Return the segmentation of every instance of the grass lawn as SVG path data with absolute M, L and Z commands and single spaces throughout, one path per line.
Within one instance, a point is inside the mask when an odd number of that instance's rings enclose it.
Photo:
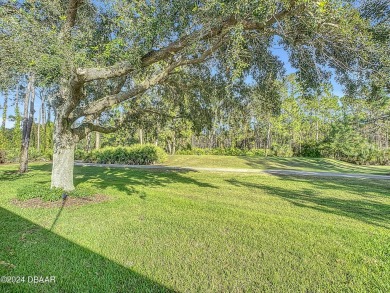
M 63 209 L 53 208 L 19 208 L 10 203 L 18 187 L 32 183 L 40 184 L 49 182 L 51 165 L 47 164 L 32 164 L 30 174 L 20 176 L 7 172 L 17 167 L 10 165 L 0 167 L 0 276 L 56 276 L 56 282 L 49 284 L 0 284 L 0 292 L 244 292 L 390 292 L 390 182 L 386 180 L 315 178 L 246 174 L 115 169 L 88 167 L 75 167 L 76 184 L 87 182 L 111 198 L 107 202 Z M 223 157 L 228 167 L 239 165 L 237 161 L 227 162 L 230 158 Z M 49 230 L 55 220 L 55 226 Z
M 266 157 L 244 156 L 227 156 L 205 155 L 201 156 L 193 155 L 174 155 L 168 157 L 168 161 L 163 164 L 173 166 L 204 167 L 234 168 L 253 169 L 276 169 L 291 170 L 314 171 L 350 173 L 356 173 L 377 174 L 390 175 L 390 166 L 360 166 L 336 160 L 323 158 L 295 158 Z

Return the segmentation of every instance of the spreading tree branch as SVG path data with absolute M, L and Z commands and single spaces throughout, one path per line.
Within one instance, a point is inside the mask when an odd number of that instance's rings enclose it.
M 166 79 L 170 75 L 171 75 L 176 68 L 187 65 L 193 65 L 197 64 L 202 63 L 209 57 L 217 50 L 223 45 L 222 37 L 219 41 L 218 39 L 215 44 L 206 50 L 199 56 L 196 58 L 179 60 L 170 64 L 164 69 L 153 77 L 146 80 L 137 85 L 130 90 L 125 92 L 121 92 L 116 94 L 109 95 L 90 104 L 80 111 L 79 111 L 73 115 L 76 118 L 78 116 L 98 115 L 107 109 L 113 106 L 129 99 L 143 93 L 152 87 L 160 83 Z
M 78 9 L 83 1 L 84 0 L 69 0 L 67 9 L 66 14 L 66 22 L 64 28 L 65 33 L 67 36 L 70 32 L 70 31 L 74 26 L 76 21 L 77 13 Z
M 80 125 L 73 129 L 73 135 L 80 140 L 86 137 L 89 133 L 94 131 L 106 134 L 115 132 L 122 127 L 127 123 L 130 122 L 132 117 L 137 114 L 144 113 L 150 113 L 158 115 L 167 117 L 173 119 L 182 117 L 178 116 L 174 116 L 158 111 L 154 109 L 137 109 L 137 111 L 130 111 L 120 118 L 115 120 L 114 123 L 115 126 L 103 126 L 95 124 L 88 119 Z
M 146 67 L 163 60 L 166 60 L 172 56 L 180 52 L 191 44 L 206 40 L 210 40 L 216 37 L 225 35 L 228 30 L 239 24 L 242 24 L 244 30 L 255 30 L 259 31 L 270 27 L 275 23 L 291 15 L 299 10 L 303 9 L 304 5 L 292 5 L 291 9 L 283 9 L 264 22 L 246 21 L 248 20 L 241 21 L 234 17 L 227 18 L 219 25 L 206 32 L 202 31 L 197 31 L 184 36 L 165 47 L 158 50 L 153 50 L 144 55 L 141 59 L 141 67 Z M 102 79 L 108 79 L 123 76 L 129 74 L 136 69 L 130 63 L 122 62 L 112 66 L 101 68 L 79 68 L 76 72 L 80 79 L 86 82 Z

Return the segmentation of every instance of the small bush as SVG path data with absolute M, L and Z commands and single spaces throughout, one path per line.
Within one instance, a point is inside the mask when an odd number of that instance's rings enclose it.
M 253 149 L 248 151 L 247 150 L 246 155 L 251 156 L 264 156 L 262 157 L 266 156 L 266 154 L 264 149 Z
M 246 152 L 247 151 L 236 148 L 215 148 L 214 150 L 213 148 L 211 153 L 214 155 L 218 155 L 235 156 L 242 156 L 246 155 Z
M 276 144 L 272 146 L 272 150 L 275 156 L 280 157 L 292 157 L 294 153 L 293 154 L 293 149 L 288 145 L 278 145 Z
M 15 163 L 19 161 L 19 155 L 20 151 L 17 149 L 16 148 L 12 149 L 0 150 L 0 163 Z
M 42 151 L 43 150 L 39 151 L 35 148 L 30 147 L 29 150 L 29 160 L 32 161 L 47 161 L 52 160 L 52 155 L 53 151 L 52 150 L 48 150 L 44 152 Z
M 29 199 L 38 198 L 42 199 L 44 201 L 56 201 L 61 199 L 64 192 L 64 190 L 60 188 L 51 188 L 50 185 L 34 184 L 36 185 L 27 185 L 22 187 L 17 190 L 17 199 L 24 201 Z M 66 192 L 67 195 L 74 197 L 85 197 L 95 195 L 97 190 L 89 186 L 83 185 L 78 185 L 76 189 L 70 192 Z
M 154 145 L 135 145 L 130 147 L 109 147 L 93 151 L 89 153 L 77 151 L 75 155 L 76 159 L 82 160 L 86 162 L 94 163 L 109 164 L 119 164 L 142 165 L 149 165 L 164 162 L 167 158 L 166 153 L 160 148 Z
M 322 156 L 321 153 L 321 146 L 319 143 L 315 142 L 310 142 L 306 143 L 303 143 L 300 150 L 299 155 L 300 156 L 304 157 L 319 158 Z

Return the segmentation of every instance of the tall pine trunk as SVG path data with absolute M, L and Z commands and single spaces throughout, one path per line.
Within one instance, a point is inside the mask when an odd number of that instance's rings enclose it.
M 139 128 L 139 141 L 140 145 L 143 145 L 143 129 L 141 128 Z
M 4 99 L 3 111 L 2 122 L 2 126 L 1 124 L 2 131 L 4 131 L 5 133 L 6 121 L 7 116 L 8 100 L 8 94 L 9 93 L 5 92 Z
M 91 147 L 92 133 L 88 133 L 87 137 L 86 135 L 86 140 L 85 151 L 89 153 L 91 151 Z
M 28 86 L 24 101 L 24 110 L 23 125 L 22 140 L 20 156 L 20 162 L 19 173 L 26 173 L 28 170 L 28 152 L 32 127 L 33 123 L 34 115 L 34 104 L 35 98 L 34 79 L 35 81 L 34 75 L 30 75 L 29 80 Z
M 39 110 L 38 117 L 37 134 L 37 150 L 38 154 L 40 152 L 41 140 L 41 131 L 42 115 L 43 101 L 43 97 L 41 97 L 41 106 Z
M 267 137 L 266 143 L 266 147 L 265 156 L 267 156 L 269 151 L 271 147 L 271 122 L 268 122 Z
M 96 132 L 95 143 L 95 147 L 96 149 L 100 149 L 101 143 L 101 134 L 98 132 Z

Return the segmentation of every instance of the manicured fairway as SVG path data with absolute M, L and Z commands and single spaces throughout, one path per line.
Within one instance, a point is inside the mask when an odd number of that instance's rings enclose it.
M 49 182 L 51 165 L 47 164 L 33 164 L 29 174 L 22 176 L 10 173 L 16 166 L 0 166 L 0 276 L 56 276 L 56 282 L 49 284 L 0 284 L 0 292 L 159 292 L 163 291 L 198 292 L 390 292 L 390 181 L 280 176 L 249 174 L 136 170 L 89 167 L 75 167 L 76 182 L 95 186 L 111 198 L 107 202 L 60 210 L 56 208 L 23 209 L 10 204 L 18 187 L 24 184 Z M 49 230 L 55 220 L 54 228 Z
M 315 171 L 349 173 L 356 173 L 375 174 L 390 175 L 390 166 L 360 166 L 336 160 L 324 158 L 291 158 L 269 157 L 243 156 L 227 156 L 205 155 L 201 156 L 193 155 L 176 155 L 168 157 L 168 161 L 163 164 L 173 166 L 201 167 L 228 168 L 267 169 L 290 170 Z

